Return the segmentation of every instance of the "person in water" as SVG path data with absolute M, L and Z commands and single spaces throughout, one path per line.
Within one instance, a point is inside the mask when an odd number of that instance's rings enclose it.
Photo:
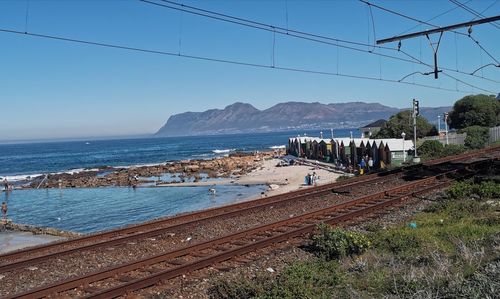
M 8 178 L 4 178 L 3 182 L 4 186 L 4 189 L 6 192 L 9 191 L 9 183 L 7 179 Z
M 2 202 L 1 208 L 3 217 L 5 219 L 7 216 L 7 211 L 8 211 L 6 202 Z

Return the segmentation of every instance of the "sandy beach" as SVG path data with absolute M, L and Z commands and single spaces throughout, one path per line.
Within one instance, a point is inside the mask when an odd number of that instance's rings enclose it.
M 315 169 L 314 167 L 303 165 L 296 165 L 281 167 L 276 166 L 280 161 L 280 159 L 272 158 L 274 159 L 264 160 L 261 165 L 254 170 L 246 174 L 232 178 L 227 178 L 216 180 L 196 182 L 161 184 L 157 187 L 195 186 L 205 186 L 210 187 L 220 185 L 238 184 L 239 185 L 265 185 L 270 186 L 267 190 L 264 195 L 269 196 L 280 194 L 304 188 L 312 187 L 304 184 L 304 177 L 308 174 L 315 172 L 318 177 L 317 185 L 327 184 L 336 181 L 340 174 L 321 169 Z

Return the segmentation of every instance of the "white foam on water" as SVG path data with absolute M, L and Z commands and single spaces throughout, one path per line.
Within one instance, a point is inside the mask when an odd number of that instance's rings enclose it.
M 229 153 L 230 152 L 236 151 L 236 149 L 216 149 L 211 151 L 214 153 L 217 154 Z
M 272 149 L 285 149 L 286 147 L 286 145 L 275 145 L 268 148 Z
M 23 175 L 18 175 L 6 176 L 0 177 L 2 181 L 5 177 L 6 178 L 8 182 L 14 182 L 28 180 L 29 178 L 33 178 L 44 175 L 42 174 L 27 174 Z

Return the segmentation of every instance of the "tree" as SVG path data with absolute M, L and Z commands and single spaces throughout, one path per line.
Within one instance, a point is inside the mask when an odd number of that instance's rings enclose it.
M 500 124 L 500 101 L 491 96 L 480 94 L 478 95 L 472 95 L 466 96 L 455 103 L 452 111 L 449 116 L 450 127 L 460 129 L 475 125 L 485 127 L 492 127 Z
M 479 149 L 485 147 L 487 140 L 488 142 L 489 136 L 489 129 L 484 127 L 476 126 L 471 126 L 464 129 L 467 135 L 464 142 L 466 147 L 473 149 Z
M 413 128 L 412 111 L 406 110 L 398 113 L 390 117 L 390 119 L 384 124 L 380 130 L 376 135 L 375 138 L 401 138 L 401 134 L 403 131 L 406 135 L 406 139 L 413 139 Z M 435 126 L 431 125 L 426 119 L 420 116 L 417 116 L 417 139 L 425 136 L 436 135 L 437 133 Z

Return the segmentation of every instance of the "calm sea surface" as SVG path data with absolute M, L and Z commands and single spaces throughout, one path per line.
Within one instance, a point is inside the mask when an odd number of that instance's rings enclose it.
M 9 217 L 15 222 L 82 232 L 94 232 L 189 211 L 193 211 L 240 201 L 251 196 L 259 195 L 266 186 L 217 186 L 217 196 L 210 195 L 205 187 L 138 188 L 134 190 L 126 187 L 34 190 L 15 190 L 9 194 L 2 192 L 0 196 L 2 201 L 7 201 L 9 208 Z M 58 172 L 103 166 L 123 166 L 159 163 L 172 160 L 191 159 L 204 159 L 234 151 L 245 151 L 266 150 L 273 146 L 286 145 L 289 137 L 306 134 L 310 136 L 319 136 L 319 130 L 270 133 L 209 136 L 106 140 L 12 144 L 0 144 L 0 177 L 8 176 L 13 179 L 19 176 Z M 351 130 L 335 130 L 333 134 L 337 137 L 348 137 Z M 324 130 L 324 137 L 330 136 L 330 130 Z M 360 135 L 358 130 L 352 130 L 355 137 Z

